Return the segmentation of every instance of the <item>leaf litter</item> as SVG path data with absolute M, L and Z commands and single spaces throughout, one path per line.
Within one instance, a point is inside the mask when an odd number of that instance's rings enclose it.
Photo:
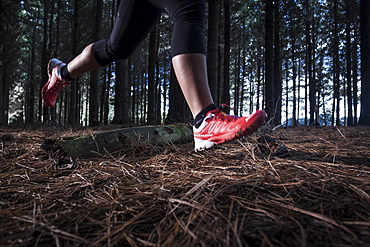
M 118 152 L 91 159 L 77 159 L 65 156 L 57 150 L 44 151 L 41 147 L 45 139 L 87 134 L 98 130 L 76 129 L 59 129 L 43 127 L 26 129 L 1 127 L 0 132 L 0 234 L 0 246 L 366 246 L 370 241 L 370 127 L 315 127 L 279 128 L 268 133 L 259 133 L 198 153 L 193 152 L 193 144 L 154 146 L 146 144 L 128 146 Z

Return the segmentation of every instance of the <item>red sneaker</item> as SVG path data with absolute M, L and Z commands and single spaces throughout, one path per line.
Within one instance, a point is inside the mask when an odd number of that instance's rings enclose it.
M 210 148 L 216 144 L 222 143 L 239 138 L 243 136 L 246 136 L 251 134 L 259 129 L 267 119 L 267 114 L 262 110 L 258 110 L 253 114 L 248 117 L 242 117 L 232 116 L 225 113 L 218 109 L 214 109 L 216 110 L 209 111 L 203 121 L 199 128 L 193 127 L 195 146 L 194 150 L 199 151 Z
M 69 85 L 71 83 L 61 78 L 58 72 L 58 68 L 62 65 L 66 65 L 63 62 L 55 58 L 54 58 L 49 61 L 48 68 L 48 72 L 49 78 L 48 82 L 44 85 L 41 92 L 41 96 L 45 105 L 49 107 L 51 107 L 55 105 L 58 94 L 61 89 L 65 86 Z

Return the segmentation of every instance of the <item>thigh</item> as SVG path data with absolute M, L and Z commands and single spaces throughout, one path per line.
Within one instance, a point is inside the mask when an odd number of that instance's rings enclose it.
M 205 8 L 205 0 L 147 0 L 159 9 L 163 11 L 168 13 L 171 17 L 172 18 L 176 18 L 176 17 L 179 13 L 187 15 L 194 15 L 194 11 L 200 11 L 199 13 L 204 16 Z
M 179 54 L 196 53 L 200 53 L 205 54 L 204 26 L 205 20 L 205 0 L 147 0 L 149 1 L 159 8 L 167 12 L 170 16 L 174 23 L 174 27 L 172 32 L 171 53 L 172 57 Z
M 129 47 L 136 47 L 148 34 L 157 23 L 159 19 L 161 14 L 161 10 L 146 0 L 121 0 L 118 7 L 117 16 L 115 21 L 114 26 L 109 39 L 110 45 L 122 45 L 126 46 L 125 49 Z
M 115 22 L 111 33 L 109 39 L 106 39 L 95 42 L 92 48 L 94 56 L 97 61 L 102 67 L 112 62 L 121 59 L 128 58 L 139 44 L 143 41 L 158 21 L 162 11 L 157 7 L 146 0 L 121 0 L 119 5 Z

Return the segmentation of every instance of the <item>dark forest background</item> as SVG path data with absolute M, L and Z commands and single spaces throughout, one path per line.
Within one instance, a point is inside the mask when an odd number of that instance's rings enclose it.
M 236 115 L 247 115 L 257 109 L 266 109 L 273 125 L 285 124 L 289 126 L 310 125 L 370 125 L 370 0 L 360 0 L 208 0 L 206 27 L 208 73 L 211 90 L 217 105 L 229 104 L 224 110 Z M 172 22 L 167 14 L 163 14 L 157 26 L 129 59 L 116 62 L 74 80 L 72 84 L 62 90 L 55 107 L 49 108 L 43 105 L 40 96 L 40 90 L 47 80 L 47 63 L 50 58 L 55 57 L 67 62 L 82 51 L 85 46 L 103 38 L 108 38 L 115 18 L 117 0 L 56 0 L 20 1 L 0 0 L 0 123 L 6 125 L 10 123 L 74 125 L 120 124 L 127 126 L 191 121 L 191 115 L 181 93 L 171 66 L 170 49 Z

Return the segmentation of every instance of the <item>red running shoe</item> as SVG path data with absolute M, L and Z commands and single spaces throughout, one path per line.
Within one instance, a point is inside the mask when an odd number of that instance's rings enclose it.
M 61 65 L 65 65 L 65 63 L 55 58 L 54 58 L 49 61 L 48 68 L 48 72 L 49 78 L 48 82 L 44 85 L 41 92 L 41 96 L 45 105 L 49 107 L 51 107 L 55 105 L 58 94 L 61 89 L 65 86 L 69 85 L 71 83 L 61 78 L 59 74 L 58 69 Z
M 194 150 L 199 151 L 210 148 L 216 144 L 224 143 L 224 142 L 236 139 L 245 136 L 249 135 L 258 130 L 263 124 L 267 119 L 267 114 L 262 110 L 258 110 L 253 114 L 248 117 L 242 117 L 232 116 L 225 113 L 218 109 L 214 109 L 216 110 L 209 111 L 201 124 L 199 128 L 193 127 L 195 146 Z

